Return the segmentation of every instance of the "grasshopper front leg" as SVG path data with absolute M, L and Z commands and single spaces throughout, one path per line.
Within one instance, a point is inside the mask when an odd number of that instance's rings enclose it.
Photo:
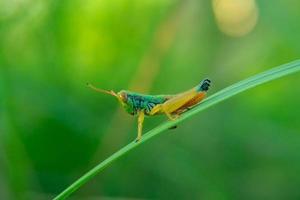
M 136 142 L 139 142 L 141 140 L 142 134 L 143 125 L 144 117 L 145 113 L 144 115 L 144 110 L 140 110 L 139 112 L 138 110 L 138 133 L 137 137 Z

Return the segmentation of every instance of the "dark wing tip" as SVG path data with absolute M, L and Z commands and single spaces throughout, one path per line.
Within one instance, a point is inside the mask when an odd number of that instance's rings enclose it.
M 200 90 L 204 91 L 208 91 L 209 88 L 211 84 L 211 80 L 209 79 L 205 79 L 201 82 L 200 86 Z

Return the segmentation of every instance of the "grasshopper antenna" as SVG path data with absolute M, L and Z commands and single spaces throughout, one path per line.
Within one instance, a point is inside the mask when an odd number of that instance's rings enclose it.
M 105 93 L 116 97 L 118 98 L 117 94 L 113 91 L 111 91 L 113 90 L 109 91 L 102 89 L 96 87 L 89 83 L 87 83 L 87 86 L 93 90 L 101 93 Z

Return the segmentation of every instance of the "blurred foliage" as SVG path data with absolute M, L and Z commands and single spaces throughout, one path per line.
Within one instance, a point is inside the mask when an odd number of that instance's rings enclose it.
M 136 119 L 122 111 L 115 99 L 95 93 L 85 87 L 85 82 L 91 82 L 102 88 L 115 90 L 130 89 L 145 93 L 157 94 L 176 93 L 192 87 L 205 77 L 210 77 L 213 81 L 212 93 L 232 83 L 271 67 L 299 58 L 300 50 L 299 1 L 291 0 L 269 2 L 249 0 L 235 8 L 235 0 L 215 0 L 211 1 L 183 0 L 172 1 L 168 0 L 115 0 L 111 1 L 97 0 L 36 1 L 28 0 L 1 0 L 0 5 L 0 199 L 49 199 L 93 166 L 136 137 Z M 115 199 L 137 198 L 148 199 L 299 199 L 300 142 L 299 105 L 299 73 L 265 85 L 238 96 L 205 112 L 135 151 L 116 163 L 99 176 L 73 195 L 74 199 L 100 198 Z M 145 131 L 160 123 L 165 117 L 145 119 Z M 257 17 L 252 20 L 247 17 Z

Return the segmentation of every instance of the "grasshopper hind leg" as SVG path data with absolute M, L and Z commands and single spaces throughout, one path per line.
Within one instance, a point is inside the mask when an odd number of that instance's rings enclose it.
M 179 118 L 180 115 L 176 114 L 177 115 L 173 115 L 165 111 L 164 112 L 168 118 L 172 121 L 174 121 Z

